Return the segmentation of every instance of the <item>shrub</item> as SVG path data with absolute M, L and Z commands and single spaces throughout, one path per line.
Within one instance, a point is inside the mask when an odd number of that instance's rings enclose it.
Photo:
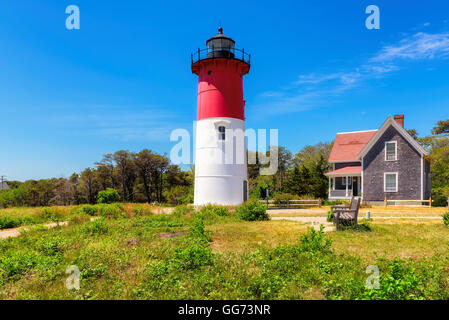
M 24 274 L 30 270 L 36 265 L 39 260 L 37 254 L 18 251 L 13 251 L 15 252 L 10 252 L 0 257 L 0 272 L 5 278 L 13 280 L 19 280 L 20 276 Z
M 98 219 L 93 221 L 89 222 L 82 226 L 82 232 L 89 235 L 94 235 L 107 234 L 109 231 L 109 227 L 106 222 L 102 219 Z
M 208 265 L 212 265 L 213 261 L 213 256 L 210 247 L 200 244 L 194 243 L 184 248 L 178 248 L 175 250 L 173 263 L 177 266 L 185 270 L 196 269 L 200 267 Z
M 169 190 L 164 192 L 164 197 L 166 198 L 167 202 L 173 205 L 186 204 L 193 203 L 193 187 L 185 186 L 174 186 Z
M 448 212 L 444 214 L 443 215 L 443 221 L 444 225 L 448 226 L 449 228 L 449 212 Z
M 313 252 L 322 252 L 329 251 L 332 243 L 331 239 L 325 237 L 324 231 L 324 226 L 320 224 L 320 230 L 317 232 L 313 227 L 309 228 L 309 233 L 305 234 L 300 237 L 300 247 L 302 251 Z
M 331 208 L 332 209 L 328 211 L 327 216 L 327 222 L 332 222 L 333 220 L 334 215 L 333 214 L 333 209 Z
M 4 217 L 0 217 L 0 231 L 1 229 L 14 228 L 20 226 L 22 222 L 19 218 L 14 218 L 6 216 Z
M 98 198 L 97 203 L 102 204 L 109 204 L 120 201 L 120 197 L 118 192 L 117 191 L 117 190 L 110 188 L 106 188 L 108 189 L 103 190 L 98 193 Z
M 60 221 L 62 220 L 63 214 L 61 210 L 57 207 L 45 207 L 40 210 L 38 215 L 39 217 L 40 218 L 45 221 L 56 221 L 54 222 Z
M 387 265 L 388 271 L 381 274 L 380 283 L 380 289 L 367 289 L 365 292 L 365 298 L 370 299 L 404 300 L 423 298 L 422 293 L 422 289 L 420 286 L 420 279 L 413 268 L 408 267 L 404 262 L 398 259 L 395 259 Z
M 192 212 L 193 210 L 194 209 L 190 206 L 186 205 L 181 205 L 176 207 L 175 207 L 172 213 L 173 216 L 180 217 L 184 216 Z
M 86 214 L 91 216 L 95 216 L 97 213 L 98 212 L 98 208 L 96 206 L 90 205 L 82 205 L 78 210 L 78 212 Z
M 151 215 L 152 213 L 151 209 L 149 207 L 145 207 L 140 205 L 138 205 L 134 207 L 133 211 L 136 216 L 138 216 Z
M 120 203 L 114 203 L 112 204 L 102 204 L 98 205 L 100 216 L 110 219 L 115 219 L 126 216 L 124 214 L 124 208 L 122 204 Z
M 208 231 L 205 230 L 204 226 L 204 222 L 202 218 L 196 217 L 193 221 L 191 226 L 189 230 L 188 236 L 193 239 L 198 240 L 201 242 L 208 242 L 212 241 L 211 237 Z
M 46 237 L 39 239 L 36 245 L 37 250 L 41 252 L 46 255 L 52 256 L 62 252 L 66 244 L 65 240 L 63 238 L 59 237 Z
M 218 205 L 209 204 L 205 206 L 203 206 L 200 210 L 200 215 L 204 217 L 211 216 L 225 216 L 229 215 L 229 211 L 227 207 Z
M 237 206 L 236 210 L 240 219 L 248 221 L 257 221 L 270 220 L 270 218 L 266 211 L 267 208 L 266 205 L 260 203 L 256 200 L 253 201 L 247 202 L 246 202 L 238 207 Z

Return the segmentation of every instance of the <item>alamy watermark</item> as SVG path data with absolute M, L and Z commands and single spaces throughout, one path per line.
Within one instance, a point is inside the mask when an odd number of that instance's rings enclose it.
M 75 265 L 69 265 L 66 269 L 65 273 L 70 275 L 66 279 L 65 284 L 67 289 L 72 290 L 79 290 L 80 288 L 80 272 L 79 268 Z
M 366 269 L 366 273 L 371 275 L 366 279 L 365 284 L 366 289 L 380 289 L 380 274 L 379 267 L 376 265 L 369 265 Z
M 246 164 L 261 164 L 259 173 L 262 175 L 274 175 L 278 169 L 278 129 L 269 129 L 269 148 L 267 148 L 267 129 L 245 129 L 247 130 L 226 128 L 220 132 L 215 127 L 203 128 L 201 132 L 201 136 L 196 137 L 195 124 L 193 139 L 189 131 L 183 128 L 179 128 L 172 131 L 170 135 L 170 141 L 177 143 L 171 148 L 170 155 L 170 159 L 173 164 L 182 164 L 189 165 L 199 161 L 206 164 Z M 191 149 L 196 149 L 197 153 L 201 152 L 201 156 L 196 155 L 197 159 L 193 161 Z M 195 148 L 197 143 L 199 148 Z
M 65 13 L 70 15 L 66 18 L 65 26 L 66 25 L 67 30 L 79 30 L 80 28 L 80 10 L 78 6 L 74 5 L 70 5 L 66 7 Z
M 380 29 L 380 11 L 378 6 L 374 5 L 370 5 L 366 7 L 365 13 L 370 15 L 366 18 L 365 23 L 365 25 L 368 30 L 376 29 Z

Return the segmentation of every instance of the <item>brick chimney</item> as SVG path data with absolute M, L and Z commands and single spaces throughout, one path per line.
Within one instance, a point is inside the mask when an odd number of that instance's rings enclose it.
M 394 119 L 403 129 L 404 127 L 404 115 L 402 114 L 400 115 L 394 115 Z

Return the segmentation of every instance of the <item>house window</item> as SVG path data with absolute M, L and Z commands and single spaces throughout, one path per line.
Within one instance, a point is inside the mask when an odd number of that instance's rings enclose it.
M 348 185 L 349 187 L 352 183 L 352 177 L 342 177 L 342 185 L 344 186 Z
M 221 141 L 225 141 L 226 137 L 226 132 L 225 134 L 226 129 L 225 126 L 219 126 L 218 129 L 218 140 Z
M 397 160 L 397 142 L 395 141 L 385 142 L 385 160 L 388 161 L 393 161 Z
M 398 173 L 384 173 L 384 191 L 387 192 L 397 192 L 398 190 Z

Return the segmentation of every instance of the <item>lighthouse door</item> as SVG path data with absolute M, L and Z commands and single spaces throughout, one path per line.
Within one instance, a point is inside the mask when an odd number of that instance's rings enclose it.
M 243 200 L 244 202 L 248 200 L 247 191 L 248 184 L 246 180 L 244 180 L 243 183 Z

